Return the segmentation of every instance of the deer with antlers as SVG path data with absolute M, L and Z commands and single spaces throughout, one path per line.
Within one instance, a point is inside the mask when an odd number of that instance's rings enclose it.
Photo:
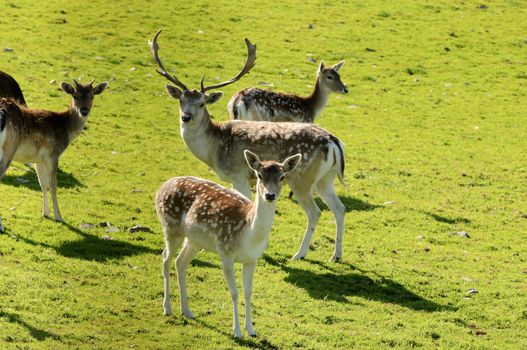
M 313 198 L 313 192 L 317 192 L 334 214 L 337 228 L 336 233 L 335 249 L 331 261 L 341 259 L 345 209 L 335 192 L 334 181 L 336 176 L 344 185 L 344 158 L 343 145 L 334 135 L 312 124 L 298 123 L 281 123 L 246 121 L 230 121 L 223 123 L 213 123 L 205 105 L 219 101 L 222 92 L 206 92 L 233 83 L 249 72 L 256 62 L 256 47 L 246 39 L 248 53 L 244 67 L 234 78 L 211 86 L 204 86 L 202 78 L 200 90 L 190 90 L 174 75 L 168 74 L 158 56 L 159 47 L 157 41 L 160 31 L 158 31 L 150 45 L 154 59 L 159 68 L 158 73 L 177 86 L 167 84 L 166 88 L 169 94 L 180 101 L 180 131 L 185 144 L 196 157 L 213 169 L 220 179 L 232 183 L 235 188 L 248 198 L 251 198 L 251 180 L 255 174 L 246 168 L 243 150 L 248 149 L 260 155 L 263 159 L 280 160 L 293 153 L 301 153 L 302 160 L 294 171 L 289 172 L 286 180 L 308 217 L 308 223 L 301 246 L 292 259 L 299 259 L 305 257 L 321 212 Z
M 176 259 L 176 265 L 180 296 L 181 313 L 187 317 L 195 318 L 189 308 L 186 281 L 187 267 L 196 254 L 203 249 L 217 253 L 221 258 L 223 273 L 231 294 L 233 305 L 233 328 L 235 337 L 242 337 L 238 316 L 238 293 L 235 276 L 234 263 L 240 261 L 243 265 L 243 286 L 245 298 L 245 328 L 250 336 L 255 336 L 251 315 L 252 281 L 257 262 L 267 246 L 269 233 L 273 224 L 276 204 L 282 187 L 282 182 L 300 161 L 302 155 L 298 154 L 287 158 L 281 163 L 273 161 L 261 161 L 257 155 L 245 149 L 246 168 L 257 176 L 256 195 L 254 203 L 235 191 L 227 189 L 213 182 L 194 177 L 177 177 L 165 182 L 156 194 L 156 210 L 163 229 L 166 247 L 163 253 L 164 300 L 164 313 L 168 315 L 173 314 L 170 299 L 170 271 L 175 252 L 183 242 L 183 247 Z
M 262 121 L 283 122 L 287 121 L 294 122 L 313 123 L 325 107 L 331 93 L 337 93 L 344 94 L 348 93 L 348 89 L 341 80 L 339 72 L 345 61 L 340 62 L 331 67 L 326 68 L 322 60 L 317 71 L 317 75 L 312 93 L 306 97 L 296 95 L 270 91 L 257 88 L 249 88 L 239 91 L 233 95 L 228 104 L 228 110 L 232 119 Z
M 15 79 L 7 73 L 0 71 L 0 98 L 11 98 L 15 100 L 19 105 L 26 106 L 26 102 L 23 94 L 19 85 Z
M 93 87 L 93 81 L 87 84 L 81 84 L 74 80 L 75 87 L 63 81 L 60 88 L 66 93 L 72 96 L 72 101 L 68 109 L 63 112 L 55 112 L 37 109 L 30 109 L 20 105 L 12 99 L 0 99 L 0 180 L 13 160 L 29 163 L 35 163 L 39 182 L 42 190 L 43 200 L 43 216 L 50 217 L 47 194 L 48 188 L 52 198 L 55 220 L 63 221 L 58 205 L 57 196 L 57 174 L 59 158 L 69 144 L 80 134 L 86 123 L 93 104 L 94 96 L 102 93 L 108 86 L 107 81 Z M 4 230 L 0 217 L 0 231 Z

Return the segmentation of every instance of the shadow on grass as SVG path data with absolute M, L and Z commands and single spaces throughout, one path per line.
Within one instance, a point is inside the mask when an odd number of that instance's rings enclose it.
M 371 204 L 360 199 L 348 196 L 339 196 L 339 198 L 345 207 L 347 212 L 356 211 L 371 211 L 384 206 L 380 205 Z M 319 208 L 324 211 L 329 209 L 325 203 L 321 199 L 317 197 L 315 200 Z
M 19 315 L 13 313 L 9 313 L 4 311 L 0 311 L 0 318 L 6 318 L 8 322 L 17 324 L 27 329 L 32 337 L 38 341 L 42 341 L 48 338 L 52 338 L 59 341 L 60 337 L 57 335 L 49 332 L 32 326 L 21 319 Z
M 245 332 L 244 337 L 240 339 L 241 338 L 234 338 L 233 334 L 213 326 L 199 319 L 192 320 L 204 327 L 214 331 L 226 337 L 230 338 L 239 345 L 247 347 L 252 349 L 273 350 L 280 349 L 265 338 L 258 340 L 259 336 L 253 337 L 248 337 L 246 332 L 242 328 L 242 332 Z
M 366 272 L 355 268 L 353 265 L 348 265 L 350 269 L 358 272 L 345 273 L 337 272 L 336 268 L 331 267 L 332 263 L 327 264 L 315 261 L 305 260 L 310 263 L 319 265 L 329 271 L 321 273 L 287 266 L 287 259 L 277 259 L 264 254 L 264 260 L 271 265 L 279 267 L 288 274 L 285 281 L 305 290 L 306 290 L 311 297 L 316 299 L 331 300 L 344 303 L 348 302 L 347 297 L 354 296 L 358 296 L 365 299 L 400 305 L 414 310 L 430 312 L 454 310 L 449 306 L 445 306 L 426 299 L 412 292 L 396 281 L 380 276 L 376 280 L 366 276 Z
M 15 187 L 25 187 L 30 189 L 34 191 L 41 191 L 37 176 L 36 171 L 31 168 L 26 167 L 26 173 L 20 176 L 10 175 L 5 174 L 2 179 L 2 183 Z M 59 167 L 57 174 L 57 186 L 60 188 L 67 188 L 84 187 L 84 185 L 74 177 L 71 173 L 67 173 L 63 171 Z M 20 178 L 30 181 L 26 183 L 18 181 L 19 177 Z
M 431 217 L 438 222 L 450 224 L 469 224 L 471 221 L 468 219 L 461 217 L 457 217 L 451 218 L 443 216 L 429 212 L 425 212 L 423 213 Z
M 45 243 L 41 243 L 24 237 L 18 236 L 18 238 L 26 243 L 36 246 L 41 246 L 55 250 L 59 254 L 65 257 L 102 262 L 115 259 L 121 259 L 128 256 L 147 253 L 156 254 L 161 254 L 162 250 L 154 249 L 139 245 L 117 240 L 104 240 L 95 235 L 87 233 L 67 223 L 61 223 L 68 228 L 83 238 L 78 240 L 65 242 L 58 247 Z

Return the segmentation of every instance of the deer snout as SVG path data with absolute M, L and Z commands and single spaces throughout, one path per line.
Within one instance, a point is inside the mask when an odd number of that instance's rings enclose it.
M 348 90 L 346 86 L 344 86 L 342 90 L 343 94 L 347 94 L 348 92 Z
M 192 115 L 187 113 L 186 113 L 182 115 L 181 116 L 181 120 L 186 123 L 187 122 L 188 122 L 192 119 Z
M 268 201 L 273 201 L 277 198 L 277 194 L 274 192 L 269 192 L 265 193 L 265 199 Z
M 89 114 L 90 110 L 88 107 L 81 107 L 80 110 L 81 115 L 85 117 Z

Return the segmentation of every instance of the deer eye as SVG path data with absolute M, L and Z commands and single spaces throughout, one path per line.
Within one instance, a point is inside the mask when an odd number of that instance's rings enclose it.
M 257 177 L 258 175 L 258 179 L 263 180 L 263 179 L 262 175 L 258 173 Z
M 329 80 L 333 80 L 333 77 L 331 76 L 327 76 L 328 81 Z
M 283 176 L 280 176 L 279 181 L 283 181 L 285 177 L 285 175 L 281 175 Z
M 205 105 L 205 103 L 201 103 L 200 106 L 202 109 Z

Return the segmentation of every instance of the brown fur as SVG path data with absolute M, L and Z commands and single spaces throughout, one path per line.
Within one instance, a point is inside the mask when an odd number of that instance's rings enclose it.
M 340 144 L 338 139 L 323 129 L 313 124 L 309 125 L 297 123 L 283 123 L 240 121 L 232 121 L 219 124 L 211 123 L 210 129 L 211 136 L 221 139 L 217 162 L 223 164 L 224 171 L 236 173 L 240 170 L 235 167 L 243 161 L 243 153 L 234 151 L 241 149 L 248 149 L 260 155 L 265 159 L 283 159 L 291 154 L 301 153 L 303 157 L 295 172 L 302 173 L 309 177 L 310 172 L 314 171 L 320 157 L 327 160 L 328 154 L 328 147 L 330 143 Z M 247 176 L 253 176 L 253 172 L 248 169 Z
M 63 153 L 69 144 L 70 140 L 70 134 L 77 134 L 81 132 L 85 122 L 78 117 L 72 116 L 71 109 L 63 112 L 55 112 L 37 109 L 29 109 L 19 105 L 11 99 L 0 99 L 0 106 L 7 110 L 6 126 L 10 126 L 11 131 L 8 135 L 9 140 L 5 143 L 15 144 L 17 148 L 20 144 L 28 143 L 38 148 L 45 147 L 51 150 L 51 154 L 58 156 Z
M 7 98 L 12 98 L 20 104 L 25 106 L 26 102 L 23 94 L 18 83 L 13 77 L 8 74 L 4 72 L 0 71 L 0 98 L 4 97 Z
M 190 222 L 205 225 L 208 230 L 217 232 L 216 244 L 224 253 L 228 253 L 237 247 L 235 243 L 240 241 L 240 236 L 248 222 L 247 220 L 248 214 L 252 207 L 252 203 L 239 193 L 225 188 L 213 182 L 194 177 L 189 176 L 174 178 L 166 182 L 156 194 L 156 206 L 160 218 L 165 221 L 161 224 L 179 228 L 183 223 L 184 218 Z
M 64 81 L 61 85 L 62 90 L 73 97 L 70 107 L 64 112 L 55 112 L 38 109 L 31 109 L 21 105 L 12 98 L 4 98 L 0 99 L 1 124 L 5 124 L 0 132 L 0 136 L 2 140 L 0 156 L 0 180 L 13 160 L 29 163 L 35 163 L 37 172 L 43 195 L 43 215 L 49 216 L 47 193 L 49 188 L 53 203 L 55 220 L 63 221 L 58 207 L 57 192 L 57 174 L 59 158 L 73 139 L 77 137 L 83 129 L 93 104 L 94 96 L 103 92 L 109 83 L 101 83 L 94 87 L 91 82 L 84 85 L 75 82 L 75 88 Z M 4 230 L 0 218 L 0 231 Z
M 321 62 L 311 95 L 305 97 L 294 94 L 277 92 L 255 88 L 249 88 L 241 90 L 234 94 L 228 104 L 228 110 L 232 119 L 261 121 L 313 123 L 315 119 L 324 108 L 327 103 L 330 92 L 347 93 L 347 89 L 341 81 L 338 71 L 344 62 L 342 62 L 331 68 L 325 68 Z

